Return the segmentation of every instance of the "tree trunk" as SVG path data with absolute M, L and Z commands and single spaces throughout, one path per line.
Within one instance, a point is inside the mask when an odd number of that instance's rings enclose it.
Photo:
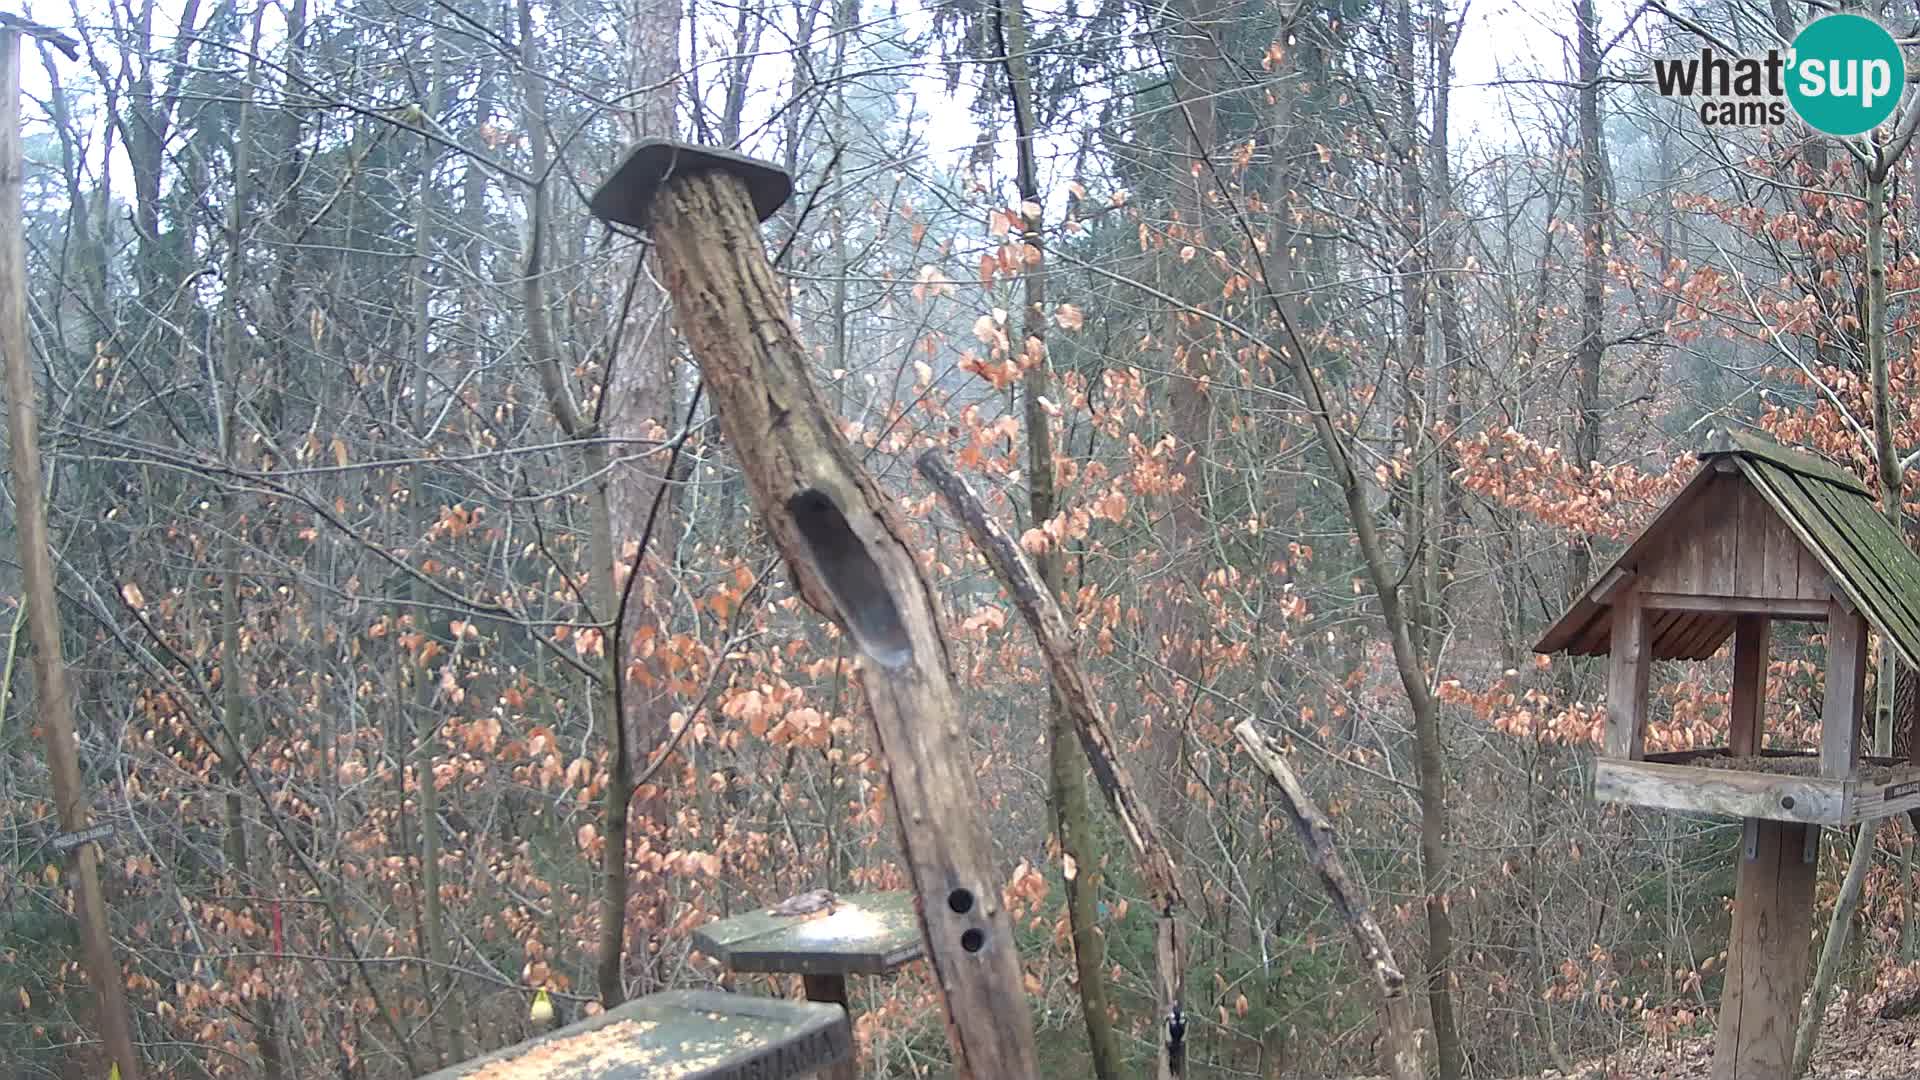
M 1576 355 L 1576 425 L 1573 441 L 1573 465 L 1586 472 L 1599 458 L 1601 442 L 1600 386 L 1604 350 L 1603 331 L 1604 272 L 1603 156 L 1599 109 L 1601 65 L 1598 38 L 1598 21 L 1593 0 L 1574 0 L 1577 29 L 1577 106 L 1580 147 L 1580 214 L 1582 250 L 1579 310 L 1579 338 Z M 1591 553 L 1583 536 L 1568 541 L 1567 596 L 1576 596 L 1589 585 L 1592 572 Z
M 1084 755 L 1058 690 L 1051 690 L 1048 734 L 1050 801 L 1065 873 L 1068 915 L 1083 1021 L 1088 1037 L 1091 1073 L 1100 1080 L 1118 1080 L 1123 1065 L 1110 1011 L 1103 936 L 1097 924 L 1097 901 L 1100 876 L 1089 814 Z M 1002 32 L 1001 48 L 1013 102 L 1016 133 L 1017 175 L 1024 243 L 1044 253 L 1043 202 L 1037 175 L 1033 91 L 1027 58 L 1028 35 L 1023 0 L 1000 0 L 997 12 Z M 1026 438 L 1030 524 L 1037 529 L 1057 513 L 1052 425 L 1042 402 L 1050 393 L 1050 358 L 1044 358 L 1026 369 L 1022 384 Z M 1024 348 L 1046 341 L 1046 274 L 1043 264 L 1028 266 L 1023 276 L 1025 308 L 1023 322 Z M 1037 569 L 1045 588 L 1058 599 L 1062 588 L 1062 559 L 1057 545 L 1037 558 Z
M 606 444 L 578 409 L 551 330 L 544 264 L 549 197 L 545 185 L 550 154 L 545 92 L 532 25 L 531 0 L 518 0 L 519 29 L 522 52 L 524 122 L 532 147 L 534 187 L 528 196 L 528 231 L 522 289 L 528 345 L 554 420 L 566 438 L 581 444 L 582 468 L 597 479 L 589 489 L 589 617 L 601 632 L 603 664 L 589 681 L 593 713 L 600 724 L 608 759 L 603 803 L 601 885 L 596 978 L 602 1008 L 611 1010 L 625 1001 L 626 918 L 630 886 L 628 867 L 628 822 L 633 793 L 631 754 L 615 681 L 623 675 L 616 665 L 618 629 L 613 618 L 619 599 L 613 572 L 612 530 L 606 478 L 609 465 Z
M 1280 791 L 1282 807 L 1292 822 L 1335 910 L 1342 916 L 1368 964 L 1380 998 L 1383 1061 L 1392 1080 L 1422 1080 L 1426 1073 L 1411 995 L 1382 929 L 1373 915 L 1364 892 L 1352 883 L 1335 848 L 1333 826 L 1277 751 L 1259 733 L 1251 720 L 1244 720 L 1234 729 L 1237 739 Z
M 1412 567 L 1403 577 L 1411 591 L 1404 605 L 1410 649 L 1411 676 L 1427 689 L 1426 661 L 1436 644 L 1437 622 L 1421 565 L 1436 558 L 1425 513 L 1426 493 L 1419 481 L 1427 469 L 1428 443 L 1424 370 L 1427 360 L 1427 289 L 1430 266 L 1425 248 L 1424 178 L 1418 162 L 1418 117 L 1413 96 L 1417 73 L 1413 61 L 1412 0 L 1400 0 L 1395 11 L 1395 34 L 1403 143 L 1401 173 L 1408 251 L 1402 298 L 1407 326 L 1404 392 L 1408 420 L 1406 437 L 1413 448 L 1414 483 L 1407 494 L 1405 550 Z M 1438 703 L 1428 694 L 1424 720 L 1416 708 L 1415 741 L 1421 792 L 1420 848 L 1427 895 L 1428 937 L 1425 961 L 1429 1001 L 1442 1080 L 1458 1080 L 1465 1072 L 1464 1054 L 1451 1005 L 1452 925 L 1448 899 L 1444 744 L 1439 731 Z
M 416 666 L 413 672 L 414 686 L 410 748 L 419 802 L 422 925 L 432 969 L 428 972 L 429 1008 L 437 1011 L 444 1004 L 445 1043 L 453 1063 L 467 1059 L 465 999 L 452 975 L 452 959 L 440 878 L 441 826 L 435 767 L 438 723 L 435 715 L 440 696 L 431 670 Z M 429 365 L 431 359 L 430 282 L 433 230 L 433 173 L 439 156 L 437 142 L 422 138 L 418 178 L 413 273 L 411 284 L 414 340 L 413 429 L 424 453 L 430 448 Z M 435 123 L 440 119 L 447 57 L 446 35 L 436 34 L 428 75 L 425 115 Z M 421 544 L 429 528 L 428 509 L 421 497 L 429 482 L 425 465 L 417 466 L 407 517 L 412 527 L 408 545 Z M 416 617 L 433 610 L 427 584 L 416 577 L 409 583 Z M 456 644 L 443 662 L 453 664 L 459 652 Z M 430 1039 L 428 1045 L 438 1047 L 441 1041 Z
M 1179 923 L 1187 908 L 1186 895 L 1163 835 L 1118 752 L 1073 647 L 1074 636 L 1053 591 L 1011 536 L 992 519 L 962 478 L 933 449 L 921 454 L 917 467 L 941 495 L 981 551 L 1035 635 L 1051 677 L 1055 701 L 1068 720 L 1135 857 L 1140 878 L 1147 886 L 1156 911 L 1157 1000 L 1167 1029 L 1158 1056 L 1156 1076 L 1164 1080 L 1184 1074 L 1184 978 L 1188 940 Z
M 1168 671 L 1151 744 L 1157 760 L 1152 771 L 1165 785 L 1160 794 L 1170 838 L 1178 844 L 1186 841 L 1189 813 L 1187 736 L 1202 680 L 1204 615 L 1196 599 L 1208 565 L 1210 526 L 1206 516 L 1207 461 L 1212 451 L 1214 405 L 1206 385 L 1215 375 L 1213 324 L 1177 311 L 1172 364 L 1164 386 L 1168 429 L 1177 442 L 1170 468 L 1180 480 L 1179 489 L 1171 492 L 1157 532 L 1167 565 L 1166 588 L 1148 604 L 1147 647 L 1161 654 Z M 1171 120 L 1184 160 L 1177 158 L 1175 207 L 1179 218 L 1168 231 L 1179 244 L 1208 252 L 1214 245 L 1208 240 L 1210 176 L 1207 169 L 1218 135 L 1216 101 L 1223 60 L 1214 36 L 1228 23 L 1226 8 L 1214 0 L 1179 0 L 1170 10 L 1177 19 L 1170 76 L 1179 106 Z M 1218 292 L 1209 279 L 1212 260 L 1196 257 L 1181 270 L 1186 277 L 1175 293 L 1196 307 L 1208 303 Z M 1166 17 L 1155 7 L 1149 16 L 1156 20 Z
M 1365 487 L 1353 463 L 1351 448 L 1335 423 L 1335 410 L 1316 371 L 1306 362 L 1307 350 L 1281 300 L 1270 291 L 1265 297 L 1283 333 L 1276 347 L 1300 393 L 1317 442 L 1335 475 L 1369 582 L 1379 602 L 1399 681 L 1412 713 L 1421 826 L 1421 869 L 1429 937 L 1426 959 L 1428 990 L 1443 1080 L 1458 1080 L 1464 1059 L 1451 1006 L 1452 919 L 1450 914 L 1452 881 L 1445 760 L 1437 700 L 1427 680 L 1426 663 L 1417 646 L 1401 589 L 1401 576 L 1391 564 L 1380 537 Z
M 1400 492 L 1404 539 L 1402 546 L 1412 567 L 1406 577 L 1410 592 L 1407 607 L 1416 629 L 1421 654 L 1432 655 L 1437 622 L 1430 589 L 1435 561 L 1427 515 L 1430 423 L 1427 371 L 1429 346 L 1428 294 L 1431 266 L 1426 237 L 1425 179 L 1419 157 L 1418 113 L 1414 89 L 1421 81 L 1414 61 L 1411 0 L 1399 0 L 1394 9 L 1394 61 L 1399 122 L 1400 236 L 1405 246 L 1399 278 L 1405 333 L 1401 369 L 1402 438 L 1412 465 L 1405 488 Z
M 271 881 L 271 876 L 255 877 L 243 804 L 247 764 L 258 733 L 249 730 L 256 719 L 250 715 L 241 650 L 241 633 L 245 618 L 240 595 L 242 537 L 245 529 L 244 507 L 230 484 L 219 497 L 225 527 L 220 545 L 221 725 L 228 745 L 224 848 L 233 880 L 252 894 L 261 892 L 257 882 Z M 239 469 L 239 403 L 247 373 L 242 357 L 248 350 L 239 301 L 248 236 L 249 205 L 254 187 L 252 156 L 256 116 L 254 101 L 263 8 L 254 14 L 251 55 L 240 96 L 232 158 L 233 187 L 226 225 L 227 250 L 220 313 L 221 333 L 218 431 L 221 458 L 229 468 Z M 269 978 L 267 994 L 247 1010 L 264 1076 L 274 1080 L 286 1075 L 279 1045 L 277 986 Z M 249 945 L 259 948 L 263 935 L 258 931 L 247 935 Z
M 22 204 L 24 157 L 20 128 L 20 31 L 7 27 L 0 33 L 0 183 L 0 360 L 5 366 L 12 476 L 20 565 L 34 659 L 35 685 L 60 829 L 67 834 L 87 829 L 90 815 L 76 748 L 68 674 L 64 660 L 38 442 L 39 430 L 27 326 L 26 254 Z M 126 1003 L 123 974 L 113 949 L 99 873 L 100 851 L 94 842 L 73 846 L 67 858 L 76 887 L 75 914 L 85 968 L 97 995 L 102 1039 L 123 1080 L 137 1080 L 144 1075 Z
M 1430 269 L 1440 327 L 1439 348 L 1430 377 L 1430 399 L 1436 403 L 1429 418 L 1444 422 L 1444 436 L 1434 445 L 1432 476 L 1434 515 L 1430 532 L 1436 539 L 1427 596 L 1438 611 L 1447 611 L 1453 579 L 1464 552 L 1459 517 L 1464 511 L 1453 473 L 1456 457 L 1451 448 L 1466 423 L 1461 383 L 1470 361 L 1456 269 L 1459 264 L 1459 230 L 1450 162 L 1450 113 L 1452 60 L 1459 36 L 1459 28 L 1449 26 L 1445 0 L 1436 0 L 1433 22 L 1437 36 L 1432 79 L 1435 97 L 1428 165 L 1433 174 L 1433 196 Z
M 642 626 L 663 630 L 658 609 L 634 599 L 640 586 L 615 579 L 613 567 L 621 564 L 636 578 L 662 578 L 674 564 L 679 532 L 679 494 L 667 472 L 669 456 L 643 440 L 657 440 L 674 426 L 679 388 L 669 298 L 635 255 L 633 288 L 598 408 L 601 429 L 616 447 L 614 468 L 599 470 L 595 498 L 605 500 L 609 548 L 604 568 L 596 561 L 596 580 L 604 570 L 607 593 L 598 618 L 622 620 L 608 629 L 609 676 L 619 681 L 616 702 L 625 761 L 616 764 L 630 783 L 633 769 L 645 766 L 653 749 L 665 743 L 674 702 L 664 690 L 625 678 L 628 646 Z M 680 0 L 641 0 L 630 25 L 629 82 L 636 94 L 625 118 L 632 138 L 673 137 L 678 127 Z M 666 926 L 671 905 L 665 878 L 642 879 L 633 946 L 643 971 L 643 992 L 659 982 L 653 944 L 654 928 Z M 633 808 L 636 846 L 664 844 L 676 808 L 649 785 Z M 601 943 L 603 999 L 610 952 L 619 946 L 604 930 Z M 619 808 L 610 789 L 607 807 L 609 829 Z
M 1894 155 L 1889 154 L 1883 162 L 1866 167 L 1866 268 L 1868 283 L 1866 340 L 1873 397 L 1875 451 L 1882 510 L 1895 530 L 1902 533 L 1901 466 L 1893 445 L 1888 353 L 1886 232 L 1888 175 Z M 1871 820 L 1858 826 L 1848 870 L 1835 904 L 1814 977 L 1810 998 L 1796 1033 L 1793 1076 L 1804 1075 L 1817 1042 L 1824 1009 L 1847 950 L 1864 885 L 1874 855 L 1879 822 Z M 1885 755 L 1892 751 L 1893 669 L 1897 663 L 1890 648 L 1884 649 L 1876 698 L 1888 703 L 1888 708 L 1875 710 L 1874 753 Z
M 1033 1032 L 1010 921 L 1004 908 L 958 706 L 934 592 L 908 542 L 906 525 L 846 441 L 808 373 L 807 354 L 791 321 L 786 290 L 776 282 L 763 252 L 748 187 L 735 175 L 697 170 L 678 172 L 651 200 L 653 238 L 676 313 L 702 371 L 727 438 L 745 471 L 755 506 L 805 603 L 836 621 L 854 646 L 877 746 L 888 762 L 887 781 L 900 831 L 903 860 L 918 892 L 926 947 L 961 1076 L 986 1078 L 1036 1076 Z

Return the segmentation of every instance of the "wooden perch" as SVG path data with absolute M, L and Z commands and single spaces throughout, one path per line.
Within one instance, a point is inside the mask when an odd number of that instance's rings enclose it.
M 1280 791 L 1282 807 L 1292 819 L 1308 856 L 1336 910 L 1342 915 L 1369 965 L 1381 997 L 1382 1059 L 1394 1080 L 1422 1080 L 1425 1074 L 1420 1037 L 1404 975 L 1395 962 L 1385 935 L 1369 908 L 1364 892 L 1349 879 L 1334 844 L 1334 829 L 1282 757 L 1256 729 L 1249 718 L 1235 727 L 1235 734 L 1258 766 L 1269 775 Z
M 918 458 L 918 469 L 940 494 L 982 552 L 1037 638 L 1055 687 L 1076 730 L 1094 776 L 1123 831 L 1156 904 L 1158 919 L 1156 954 L 1166 1035 L 1160 1042 L 1160 1078 L 1183 1074 L 1185 1021 L 1182 1007 L 1186 942 L 1177 915 L 1186 906 L 1175 865 L 1158 835 L 1152 812 L 1142 800 L 1112 741 L 1078 658 L 1064 613 L 1027 555 L 1000 524 L 990 517 L 963 478 L 934 450 Z
M 791 320 L 787 296 L 766 258 L 757 225 L 787 198 L 786 174 L 765 163 L 661 139 L 638 145 L 591 203 L 601 217 L 651 229 L 660 273 L 726 436 L 747 480 L 751 497 L 803 600 L 846 632 L 857 649 L 858 677 L 868 700 L 875 741 L 884 759 L 905 862 L 915 885 L 927 951 L 943 1000 L 959 1077 L 1016 1080 L 1037 1076 L 1033 1028 L 1014 939 L 984 822 L 934 591 L 926 581 L 896 509 L 860 463 L 810 377 L 806 351 Z

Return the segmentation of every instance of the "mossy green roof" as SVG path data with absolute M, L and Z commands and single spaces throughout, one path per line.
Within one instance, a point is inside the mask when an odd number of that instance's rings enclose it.
M 1769 505 L 1785 519 L 1826 570 L 1835 585 L 1910 666 L 1920 667 L 1920 561 L 1884 514 L 1864 482 L 1828 462 L 1749 433 L 1725 433 L 1699 455 L 1704 459 L 1731 457 Z
M 1716 432 L 1699 454 L 1702 470 L 1656 517 L 1600 580 L 1660 548 L 1690 542 L 1679 524 L 1686 520 L 1685 506 L 1705 493 L 1711 473 L 1729 460 L 1827 573 L 1835 589 L 1871 623 L 1908 666 L 1920 667 L 1920 560 L 1881 512 L 1870 489 L 1861 479 L 1828 461 L 1750 432 Z M 1589 589 L 1582 592 L 1535 646 L 1536 652 L 1593 654 L 1594 628 L 1611 618 L 1610 606 Z M 1696 629 L 1686 641 L 1655 640 L 1653 650 L 1655 657 L 1700 657 L 1711 653 L 1732 629 L 1732 618 L 1701 614 L 1673 621 Z M 1598 655 L 1606 653 L 1605 636 L 1599 637 Z

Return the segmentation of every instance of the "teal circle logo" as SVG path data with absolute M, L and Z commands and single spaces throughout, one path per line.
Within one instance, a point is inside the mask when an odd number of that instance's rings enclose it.
M 1898 105 L 1906 78 L 1906 62 L 1892 35 L 1876 21 L 1856 14 L 1833 14 L 1811 22 L 1795 38 L 1786 94 L 1794 110 L 1808 126 L 1830 135 L 1848 137 L 1865 133 L 1888 119 Z

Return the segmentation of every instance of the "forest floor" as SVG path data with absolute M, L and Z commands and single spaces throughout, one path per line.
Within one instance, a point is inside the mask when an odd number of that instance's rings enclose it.
M 1882 1020 L 1871 1016 L 1848 1015 L 1838 1008 L 1829 1008 L 1821 1040 L 1816 1049 L 1806 1080 L 1915 1080 L 1920 1077 L 1920 1015 L 1911 1015 L 1899 1020 Z M 1712 1035 L 1676 1040 L 1670 1048 L 1652 1045 L 1585 1062 L 1570 1075 L 1550 1070 L 1530 1080 L 1693 1080 L 1710 1076 L 1714 1047 Z

